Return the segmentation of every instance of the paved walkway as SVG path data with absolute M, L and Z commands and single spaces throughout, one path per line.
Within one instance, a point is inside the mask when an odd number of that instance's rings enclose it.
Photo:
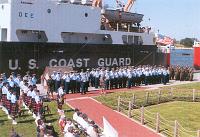
M 86 113 L 90 119 L 94 120 L 99 126 L 103 127 L 103 117 L 105 117 L 118 132 L 119 136 L 120 137 L 158 137 L 160 136 L 147 128 L 142 126 L 136 122 L 135 122 L 131 120 L 125 116 L 115 111 L 90 98 L 80 98 L 82 99 L 70 100 L 66 102 L 72 107 L 75 108 L 79 108 L 81 112 Z

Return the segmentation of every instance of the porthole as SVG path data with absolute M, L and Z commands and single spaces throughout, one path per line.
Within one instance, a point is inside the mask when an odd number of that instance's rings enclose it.
M 85 17 L 88 17 L 88 13 L 85 13 Z
M 51 13 L 51 9 L 47 9 L 47 13 Z

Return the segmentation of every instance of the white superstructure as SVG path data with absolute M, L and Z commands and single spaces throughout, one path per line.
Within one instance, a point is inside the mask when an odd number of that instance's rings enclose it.
M 113 28 L 104 17 L 102 13 L 103 9 L 91 6 L 91 1 L 87 0 L 47 0 L 0 0 L 0 41 L 15 42 L 44 42 L 67 43 L 80 43 L 103 44 L 133 44 L 150 45 L 154 45 L 154 34 L 150 32 L 145 32 L 140 30 L 134 31 L 131 30 L 132 26 L 128 26 L 127 24 L 117 24 L 117 28 Z M 102 23 L 103 18 L 107 21 Z M 119 25 L 123 27 L 118 27 Z

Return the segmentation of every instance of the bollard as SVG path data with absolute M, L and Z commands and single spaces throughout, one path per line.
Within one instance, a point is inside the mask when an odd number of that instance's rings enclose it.
M 120 95 L 118 98 L 118 103 L 117 110 L 119 113 L 120 109 Z
M 133 94 L 132 99 L 132 105 L 136 104 L 135 103 L 135 94 Z
M 159 133 L 160 129 L 160 118 L 159 113 L 157 113 L 156 118 L 156 132 Z
M 160 102 L 161 94 L 161 90 L 159 90 L 158 95 L 158 105 Z
M 178 124 L 177 120 L 175 120 L 174 131 L 174 137 L 178 137 Z
M 200 137 L 200 130 L 198 130 L 197 133 L 197 137 Z
M 129 108 L 128 113 L 128 117 L 131 118 L 131 110 L 132 106 L 131 105 L 131 101 L 129 101 Z
M 144 125 L 144 106 L 142 106 L 141 109 L 141 124 Z
M 193 92 L 192 97 L 193 95 L 192 99 L 193 97 L 193 102 L 195 102 L 195 89 L 193 89 L 192 94 Z
M 146 92 L 146 104 L 148 104 L 149 94 L 149 92 Z

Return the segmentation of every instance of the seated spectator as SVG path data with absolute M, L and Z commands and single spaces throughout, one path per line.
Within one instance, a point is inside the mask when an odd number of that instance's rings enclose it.
M 78 115 L 76 114 L 80 111 L 76 108 L 74 111 L 75 111 L 73 115 L 73 120 L 76 121 L 77 121 Z
M 66 124 L 64 128 L 64 132 L 67 133 L 69 128 L 70 127 L 75 128 L 75 127 L 71 119 L 69 117 L 66 122 Z
M 40 119 L 38 119 L 37 122 L 37 137 L 39 137 L 44 136 L 46 128 L 46 126 L 44 122 Z
M 69 127 L 68 130 L 67 134 L 66 132 L 64 136 L 65 137 L 75 137 L 74 133 L 73 135 L 74 129 L 73 127 Z
M 94 127 L 95 123 L 94 121 L 90 121 L 89 124 L 89 128 L 88 126 L 86 133 L 87 131 L 88 136 L 91 131 L 92 129 L 93 131 L 93 125 Z
M 99 137 L 98 128 L 98 126 L 96 125 L 91 126 L 94 128 L 91 128 L 88 132 L 87 130 L 87 134 L 90 136 L 88 137 Z
M 64 130 L 64 128 L 66 124 L 66 120 L 65 116 L 61 116 L 59 120 L 59 126 L 61 130 L 62 133 Z
M 87 120 L 86 122 L 87 118 L 88 119 L 86 114 L 80 114 L 78 118 L 77 119 L 77 123 L 80 124 L 83 129 L 86 130 L 89 125 Z

